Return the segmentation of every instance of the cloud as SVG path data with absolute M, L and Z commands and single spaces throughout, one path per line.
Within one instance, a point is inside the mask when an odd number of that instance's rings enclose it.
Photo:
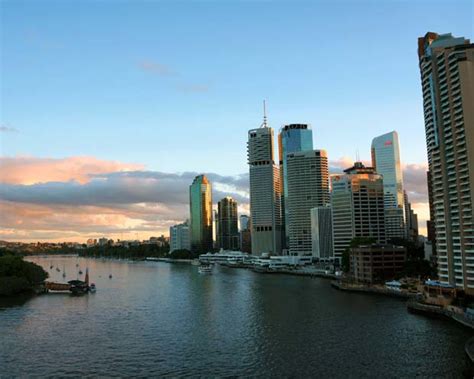
M 0 132 L 19 132 L 19 130 L 15 128 L 6 126 L 4 125 L 0 125 Z
M 73 180 L 81 183 L 85 183 L 89 181 L 93 175 L 112 172 L 138 170 L 143 169 L 144 166 L 140 164 L 132 164 L 115 161 L 100 160 L 93 157 L 73 157 L 57 159 L 51 158 L 17 157 L 0 157 L 0 183 L 17 184 L 22 184 L 27 185 L 39 183 L 54 182 L 63 182 Z
M 73 240 L 77 241 L 104 236 L 111 238 L 145 238 L 162 233 L 167 234 L 169 226 L 181 222 L 189 217 L 189 187 L 198 172 L 169 173 L 142 169 L 143 165 L 101 160 L 91 157 L 74 157 L 61 159 L 15 157 L 0 159 L 0 239 L 19 240 Z M 249 213 L 249 173 L 238 175 L 222 175 L 215 173 L 206 173 L 213 187 L 213 204 L 226 196 L 232 196 L 239 204 L 239 211 Z M 424 227 L 427 213 L 426 176 L 426 165 L 408 164 L 403 167 L 405 178 L 405 187 L 409 194 L 412 205 L 419 215 L 420 226 Z M 331 168 L 349 168 L 353 162 L 345 158 L 330 162 Z
M 146 60 L 148 61 L 144 61 L 140 62 L 139 67 L 143 70 L 150 73 L 156 74 L 160 76 L 172 76 L 178 74 L 168 66 L 157 62 L 150 61 Z

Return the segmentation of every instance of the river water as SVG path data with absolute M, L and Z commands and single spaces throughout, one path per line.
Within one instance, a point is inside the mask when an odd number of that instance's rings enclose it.
M 31 257 L 27 259 L 43 266 L 55 281 L 77 279 L 77 270 L 89 267 L 91 280 L 98 288 L 96 293 L 78 297 L 62 294 L 49 294 L 27 299 L 0 300 L 0 376 L 183 376 L 220 377 L 224 376 L 305 377 L 372 377 L 376 378 L 441 377 L 461 377 L 466 364 L 463 347 L 472 332 L 451 322 L 409 314 L 403 301 L 371 295 L 345 293 L 333 289 L 328 280 L 278 275 L 257 274 L 247 270 L 216 267 L 212 276 L 199 275 L 195 266 L 152 262 L 134 262 L 66 257 Z M 66 270 L 67 278 L 62 277 L 63 266 Z M 50 269 L 51 264 L 62 270 Z

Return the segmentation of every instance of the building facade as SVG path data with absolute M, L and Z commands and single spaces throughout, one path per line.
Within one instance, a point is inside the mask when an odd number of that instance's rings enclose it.
M 474 219 L 473 215 L 474 195 L 474 44 L 462 37 L 454 37 L 450 34 L 441 35 L 431 32 L 418 39 L 418 52 L 423 98 L 426 140 L 434 211 L 434 222 L 439 280 L 448 283 L 474 295 Z
M 406 247 L 390 245 L 371 245 L 367 246 L 361 246 L 350 249 L 350 272 L 352 277 L 355 281 L 369 284 L 376 283 L 381 283 L 395 278 L 403 270 L 406 259 Z
M 212 205 L 212 191 L 211 184 L 205 175 L 199 175 L 194 180 L 190 188 L 190 232 L 191 252 L 201 252 L 206 253 L 213 249 L 213 228 Z
M 321 207 L 329 204 L 329 179 L 328 160 L 326 151 L 322 150 L 311 150 L 309 151 L 291 153 L 287 154 L 287 180 L 288 195 L 286 199 L 285 204 L 288 216 L 288 225 L 289 251 L 289 255 L 312 255 L 311 216 L 311 209 L 315 207 Z
M 332 258 L 334 253 L 333 250 L 332 214 L 332 210 L 330 206 L 323 206 L 321 207 L 316 207 L 311 209 L 311 227 L 312 249 L 312 253 L 313 257 L 321 259 Z
M 185 249 L 187 250 L 191 250 L 190 237 L 190 232 L 187 220 L 185 223 L 175 225 L 170 227 L 170 253 L 176 250 L 181 250 Z
M 226 197 L 218 202 L 218 210 L 217 214 L 218 220 L 218 233 L 217 237 L 218 247 L 225 250 L 238 250 L 240 247 L 240 240 L 238 226 L 238 221 L 237 202 L 231 197 Z
M 282 190 L 281 201 L 282 223 L 282 240 L 284 250 L 289 248 L 288 209 L 285 204 L 288 196 L 287 171 L 287 155 L 291 153 L 313 150 L 313 138 L 311 126 L 307 124 L 288 124 L 281 128 L 278 136 L 279 154 L 280 180 L 280 186 Z
M 386 243 L 385 226 L 384 197 L 383 178 L 370 167 L 366 167 L 360 162 L 356 162 L 353 167 L 344 170 L 344 174 L 331 176 L 332 191 L 331 196 L 331 201 L 333 225 L 333 234 L 334 258 L 341 258 L 343 254 L 349 246 L 353 238 L 360 237 L 374 238 L 377 243 L 382 244 Z
M 371 147 L 372 165 L 375 169 L 377 173 L 383 176 L 385 217 L 385 229 L 387 239 L 394 238 L 406 238 L 407 232 L 404 206 L 403 187 L 403 179 L 400 158 L 398 133 L 395 130 L 377 137 L 373 139 Z
M 277 254 L 281 254 L 281 234 L 282 230 L 281 213 L 281 194 L 279 173 L 279 169 L 274 160 L 274 138 L 273 129 L 267 126 L 265 117 L 262 127 L 257 129 L 253 129 L 248 132 L 248 141 L 247 146 L 250 182 L 250 210 L 252 222 L 251 233 L 252 253 L 256 255 L 264 253 Z

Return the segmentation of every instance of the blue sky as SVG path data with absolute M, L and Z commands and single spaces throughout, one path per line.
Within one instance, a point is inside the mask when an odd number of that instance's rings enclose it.
M 105 236 L 113 238 L 143 238 L 167 232 L 168 227 L 188 217 L 188 186 L 196 174 L 206 172 L 212 180 L 215 203 L 221 196 L 232 195 L 240 202 L 239 211 L 249 213 L 246 150 L 247 131 L 262 124 L 262 100 L 267 99 L 269 124 L 277 130 L 286 123 L 311 123 L 315 147 L 327 149 L 331 167 L 345 168 L 358 153 L 363 160 L 369 160 L 371 138 L 395 129 L 399 132 L 405 184 L 414 208 L 418 213 L 421 233 L 428 215 L 426 183 L 426 152 L 416 39 L 429 31 L 473 38 L 473 1 L 416 1 L 232 2 L 110 1 L 42 1 L 0 0 L 0 239 L 33 241 L 42 240 L 63 240 L 78 241 Z
M 1 123 L 19 131 L 2 135 L 2 154 L 53 157 L 85 155 L 145 164 L 148 169 L 171 172 L 193 170 L 235 174 L 247 171 L 245 145 L 248 129 L 259 126 L 261 119 L 261 100 L 267 98 L 270 124 L 275 128 L 290 122 L 312 123 L 316 147 L 328 149 L 330 159 L 356 155 L 357 148 L 362 158 L 368 158 L 371 137 L 395 129 L 400 133 L 403 161 L 423 163 L 426 159 L 417 55 L 417 38 L 427 31 L 447 32 L 468 37 L 473 37 L 473 1 L 281 2 L 203 2 L 21 1 L 2 1 L 2 46 Z

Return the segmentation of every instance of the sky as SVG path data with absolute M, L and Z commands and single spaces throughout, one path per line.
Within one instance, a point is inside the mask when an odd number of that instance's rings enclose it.
M 311 123 L 315 147 L 327 150 L 332 173 L 349 166 L 357 155 L 368 162 L 372 138 L 395 129 L 399 133 L 406 188 L 419 219 L 422 234 L 428 214 L 426 188 L 426 149 L 416 39 L 429 31 L 474 38 L 474 1 L 220 1 L 39 1 L 3 0 L 0 6 L 0 239 L 15 241 L 84 241 L 88 238 L 146 238 L 168 232 L 169 226 L 188 218 L 188 187 L 195 175 L 206 172 L 212 180 L 214 202 L 228 194 L 240 201 L 240 211 L 248 214 L 248 167 L 246 161 L 247 130 L 261 126 L 262 100 L 266 99 L 269 124 L 276 130 L 286 123 Z

